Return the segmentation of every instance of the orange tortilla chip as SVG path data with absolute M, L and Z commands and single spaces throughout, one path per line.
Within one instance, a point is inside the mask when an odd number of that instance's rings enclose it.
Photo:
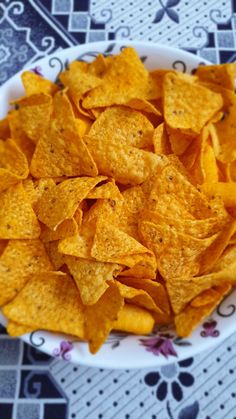
M 118 187 L 116 185 L 114 181 L 110 181 L 100 186 L 94 187 L 88 194 L 86 198 L 87 199 L 121 199 L 121 194 Z
M 117 275 L 121 270 L 118 264 L 112 264 L 81 259 L 67 256 L 65 260 L 71 274 L 72 275 L 79 290 L 82 302 L 86 305 L 92 305 L 97 303 L 109 286 L 109 281 L 113 280 L 113 277 Z
M 32 327 L 23 325 L 20 324 L 12 321 L 9 321 L 7 325 L 7 332 L 10 336 L 14 337 L 18 337 L 24 335 L 33 331 L 34 329 L 33 325 Z
M 17 183 L 21 180 L 26 178 L 29 172 L 27 159 L 15 142 L 11 139 L 4 140 L 6 141 L 0 140 L 0 192 L 8 188 L 8 187 Z
M 166 290 L 162 284 L 156 281 L 153 281 L 149 279 L 143 278 L 123 277 L 119 276 L 117 279 L 124 284 L 130 287 L 143 290 L 147 292 L 152 298 L 155 303 L 162 311 L 166 313 L 170 313 L 170 305 L 168 300 L 168 296 Z
M 90 136 L 110 138 L 110 141 L 119 145 L 133 146 L 139 148 L 144 148 L 152 145 L 153 126 L 143 114 L 135 110 L 124 107 L 112 107 L 107 109 L 101 113 L 93 124 L 89 132 Z
M 144 243 L 149 249 L 153 251 L 156 257 L 158 270 L 164 278 L 171 278 L 198 274 L 200 269 L 200 258 L 202 255 L 211 244 L 215 238 L 214 236 L 204 239 L 198 239 L 186 234 L 180 233 L 174 228 L 168 228 L 168 226 L 159 224 L 159 225 L 146 221 L 142 221 L 140 224 L 140 233 Z
M 13 299 L 23 287 L 32 274 L 49 271 L 53 268 L 42 244 L 39 240 L 10 240 L 3 253 L 0 258 L 0 307 Z
M 35 143 L 37 143 L 39 139 L 45 132 L 47 128 L 49 123 L 52 110 L 52 97 L 48 95 L 42 94 L 37 94 L 21 99 L 16 102 L 19 107 L 19 115 L 21 126 L 28 138 L 29 138 Z
M 0 120 L 0 140 L 4 140 L 10 138 L 10 132 L 9 121 L 8 117 L 5 118 Z
M 10 187 L 5 191 L 0 194 L 0 239 L 34 239 L 39 237 L 40 233 L 40 227 L 36 217 L 32 209 L 30 202 L 21 183 Z
M 103 137 L 95 137 L 85 136 L 84 141 L 88 148 L 98 168 L 99 173 L 104 175 L 113 177 L 118 182 L 125 185 L 129 184 L 134 185 L 142 183 L 159 167 L 163 165 L 163 158 L 150 152 L 138 149 L 135 147 L 120 145 L 114 143 Z
M 116 286 L 117 285 L 121 295 L 125 300 L 126 302 L 140 306 L 141 306 L 149 310 L 152 310 L 160 314 L 162 314 L 162 310 L 157 306 L 155 302 L 152 298 L 146 291 L 128 286 L 125 284 L 120 282 L 116 282 Z
M 53 95 L 57 92 L 58 88 L 59 87 L 50 81 L 30 71 L 26 71 L 21 74 L 22 83 L 23 83 L 26 94 L 28 96 L 35 94 L 43 93 L 44 94 Z
M 80 299 L 79 293 L 72 278 L 60 272 L 49 272 L 32 276 L 25 286 L 12 302 L 11 302 L 3 308 L 4 314 L 11 320 L 15 322 L 20 320 L 22 325 L 29 326 L 34 326 L 35 329 L 42 329 L 70 334 L 82 338 L 84 337 L 84 308 Z
M 72 218 L 79 205 L 93 187 L 98 183 L 106 179 L 102 175 L 94 178 L 87 177 L 83 177 L 65 180 L 65 181 L 44 192 L 37 204 L 36 210 L 39 220 L 41 221 L 54 231 L 65 219 Z
M 175 323 L 177 335 L 181 337 L 185 337 L 189 336 L 198 324 L 206 317 L 211 314 L 211 313 L 220 302 L 223 298 L 225 294 L 229 291 L 230 287 L 226 284 L 222 284 L 221 286 L 215 287 L 216 294 L 215 299 L 211 302 L 205 305 L 198 307 L 194 307 L 190 305 L 186 307 L 184 311 L 176 316 L 175 317 Z
M 210 198 L 216 196 L 220 196 L 223 200 L 226 207 L 235 207 L 236 205 L 236 182 L 227 183 L 223 182 L 219 182 L 215 183 L 206 183 L 201 186 L 201 190 Z
M 137 262 L 137 258 L 142 260 L 142 255 L 149 253 L 148 249 L 146 248 L 140 243 L 116 227 L 108 224 L 106 220 L 100 219 L 97 223 L 93 244 L 91 251 L 91 256 L 95 258 L 96 260 L 104 262 L 117 263 L 129 266 L 130 267 L 134 266 Z
M 167 155 L 171 153 L 172 152 L 171 147 L 167 133 L 165 127 L 164 123 L 160 123 L 154 130 L 153 137 L 154 150 L 156 154 L 163 154 Z
M 215 113 L 221 109 L 223 102 L 221 95 L 213 92 L 210 90 L 192 81 L 182 77 L 181 73 L 166 73 L 163 86 L 164 92 L 164 115 L 166 123 L 173 128 L 178 128 L 184 130 L 189 130 L 194 133 L 201 133 L 199 132 Z
M 83 102 L 83 107 L 88 109 L 113 105 L 119 105 L 126 104 L 129 100 L 139 98 L 144 98 L 146 93 L 149 79 L 149 74 L 136 52 L 133 48 L 128 47 L 123 49 L 119 55 L 112 57 L 112 60 L 108 66 L 102 80 L 101 84 L 89 91 Z
M 192 135 L 183 132 L 179 129 L 174 129 L 170 127 L 167 127 L 167 132 L 169 136 L 169 142 L 172 150 L 174 154 L 178 156 L 183 154 L 185 152 L 192 142 L 196 140 L 196 138 Z
M 59 241 L 53 241 L 51 242 L 45 242 L 44 245 L 48 255 L 55 269 L 55 270 L 59 270 L 65 263 L 64 255 L 62 254 L 58 251 L 58 247 Z
M 71 218 L 72 219 L 67 219 L 65 220 L 54 230 L 49 229 L 47 226 L 41 225 L 41 232 L 40 239 L 44 242 L 50 242 L 56 240 L 64 239 L 64 238 L 73 236 L 78 233 L 78 225 L 75 219 Z
M 47 130 L 37 143 L 35 151 L 31 162 L 31 166 L 30 170 L 32 175 L 37 178 L 44 177 L 71 176 L 86 175 L 97 176 L 97 168 L 83 140 L 79 137 L 71 104 L 66 96 L 64 92 L 58 92 L 53 99 L 53 110 L 52 117 Z
M 234 82 L 236 75 L 236 67 L 235 63 L 226 63 L 228 64 L 214 65 L 199 66 L 195 74 L 199 77 L 200 81 L 205 81 L 209 82 L 214 83 L 223 87 L 234 91 L 235 87 Z
M 85 336 L 89 343 L 89 348 L 92 354 L 97 352 L 108 336 L 110 332 L 113 328 L 113 326 L 124 304 L 124 299 L 120 294 L 119 290 L 115 284 L 111 283 L 108 288 L 102 296 L 97 303 L 91 306 L 86 306 L 85 313 Z
M 19 112 L 17 111 L 12 111 L 8 116 L 10 131 L 11 137 L 22 151 L 25 155 L 29 163 L 30 163 L 34 152 L 35 146 L 33 142 L 28 138 L 26 134 L 23 130 L 20 119 Z

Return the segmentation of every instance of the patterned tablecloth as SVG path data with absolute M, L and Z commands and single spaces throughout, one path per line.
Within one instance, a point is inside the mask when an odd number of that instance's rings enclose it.
M 109 419 L 120 418 L 141 419 L 146 418 L 157 419 L 232 419 L 236 417 L 236 334 L 230 337 L 217 348 L 192 358 L 157 369 L 141 370 L 106 370 L 76 366 L 62 360 L 50 358 L 37 350 L 7 336 L 4 329 L 0 329 L 0 419 L 62 419 L 69 418 L 88 419 L 100 418 Z M 236 0 L 206 0 L 113 0 L 0 0 L 0 85 L 24 66 L 48 54 L 79 43 L 107 40 L 123 39 L 146 40 L 179 47 L 192 52 L 213 62 L 233 62 L 236 57 Z

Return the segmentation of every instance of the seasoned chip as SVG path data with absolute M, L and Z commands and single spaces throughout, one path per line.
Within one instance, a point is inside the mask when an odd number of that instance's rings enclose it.
M 118 187 L 116 185 L 114 181 L 110 181 L 100 186 L 94 187 L 88 194 L 86 198 L 89 199 L 121 199 L 121 194 Z
M 45 251 L 43 244 L 38 240 L 10 240 L 8 244 L 0 258 L 0 306 L 4 305 L 14 298 L 24 286 L 25 284 L 32 274 L 49 271 L 52 270 L 52 265 Z
M 43 329 L 58 332 L 62 332 L 76 336 L 80 338 L 84 338 L 84 307 L 80 299 L 79 293 L 72 278 L 60 272 L 48 272 L 32 276 L 25 286 L 12 302 L 11 302 L 3 308 L 3 312 L 11 321 L 18 322 L 20 318 L 21 325 L 34 326 L 34 329 Z
M 221 286 L 215 287 L 216 294 L 214 300 L 208 304 L 198 307 L 194 307 L 190 305 L 186 307 L 184 311 L 176 316 L 175 317 L 175 321 L 176 331 L 179 337 L 188 337 L 195 328 L 203 319 L 209 315 L 220 302 L 223 298 L 225 294 L 229 292 L 230 286 L 227 284 L 222 284 Z
M 53 114 L 47 130 L 37 143 L 35 151 L 32 159 L 30 172 L 35 178 L 45 177 L 70 176 L 86 175 L 97 176 L 97 168 L 83 140 L 79 137 L 71 104 L 66 96 L 64 92 L 58 92 L 53 99 Z
M 147 335 L 151 333 L 154 325 L 154 319 L 152 315 L 145 309 L 135 305 L 130 304 L 126 304 L 120 312 L 119 311 L 118 317 L 113 326 L 114 329 L 122 331 L 139 335 Z
M 117 285 L 121 295 L 125 300 L 127 302 L 131 304 L 133 304 L 141 306 L 149 310 L 152 310 L 160 314 L 162 314 L 162 310 L 157 306 L 155 302 L 149 294 L 145 291 L 141 289 L 137 289 L 120 282 L 117 282 L 116 285 Z
M 161 117 L 161 113 L 154 104 L 144 99 L 140 99 L 134 98 L 136 99 L 131 99 L 124 105 L 132 109 L 138 110 L 143 112 L 147 114 L 153 114 L 159 117 Z M 158 118 L 159 122 L 163 118 Z
M 235 207 L 236 205 L 236 182 L 227 183 L 223 182 L 219 182 L 215 183 L 205 183 L 201 186 L 201 190 L 210 198 L 215 196 L 220 196 L 223 200 L 226 207 Z
M 29 163 L 30 163 L 34 152 L 35 146 L 33 142 L 27 136 L 22 127 L 20 119 L 19 112 L 17 111 L 12 111 L 8 116 L 10 131 L 11 137 L 22 151 L 25 155 Z
M 157 306 L 162 310 L 167 313 L 170 313 L 170 307 L 166 290 L 162 284 L 156 281 L 153 281 L 149 279 L 143 278 L 137 278 L 129 277 L 125 278 L 120 276 L 119 275 L 118 280 L 124 284 L 137 289 L 141 289 L 147 292 L 152 298 Z
M 4 141 L 0 139 L 0 192 L 8 188 L 8 187 L 17 183 L 21 180 L 26 178 L 29 172 L 27 160 L 25 156 L 15 142 L 11 138 Z
M 26 71 L 21 74 L 21 76 L 22 82 L 24 86 L 27 97 L 28 96 L 35 94 L 43 93 L 44 94 L 52 95 L 58 90 L 58 86 L 50 81 L 30 71 Z
M 0 239 L 0 257 L 4 251 L 6 246 L 7 246 L 8 242 L 9 241 L 5 240 Z
M 63 220 L 73 217 L 74 214 L 79 205 L 93 187 L 98 183 L 106 179 L 104 176 L 99 176 L 94 178 L 84 177 L 65 180 L 65 181 L 44 192 L 42 196 L 38 201 L 36 210 L 39 220 L 52 229 L 56 229 Z
M 40 227 L 36 217 L 32 209 L 30 202 L 22 185 L 23 184 L 19 184 L 12 186 L 5 191 L 0 194 L 0 239 L 34 239 L 39 237 L 40 233 Z
M 37 143 L 39 139 L 44 133 L 47 129 L 52 111 L 52 99 L 50 95 L 42 94 L 37 94 L 21 99 L 16 102 L 19 108 L 19 117 L 22 129 L 23 129 L 27 136 L 29 138 L 35 143 Z
M 97 73 L 94 63 L 92 65 L 88 63 L 84 62 L 75 61 L 70 64 L 69 69 L 60 74 L 60 80 L 64 86 L 68 88 L 69 94 L 74 103 L 77 107 L 80 112 L 81 108 L 80 102 L 84 95 L 86 93 L 101 83 L 101 80 L 99 72 Z
M 34 329 L 33 325 L 32 327 L 19 324 L 19 323 L 11 321 L 9 321 L 7 325 L 7 331 L 10 336 L 14 337 L 18 337 L 31 332 L 34 330 Z
M 52 230 L 46 226 L 41 224 L 41 232 L 40 239 L 44 242 L 49 242 L 66 238 L 67 237 L 73 236 L 77 234 L 78 232 L 78 226 L 77 221 L 73 218 L 69 218 L 71 219 L 66 219 L 55 229 L 57 230 Z
M 154 150 L 156 154 L 163 154 L 167 155 L 171 153 L 172 152 L 171 147 L 169 140 L 164 123 L 160 123 L 154 130 L 153 137 Z
M 226 63 L 228 64 L 214 65 L 209 65 L 199 66 L 196 72 L 196 74 L 202 82 L 203 81 L 211 82 L 224 87 L 224 88 L 233 90 L 234 92 L 235 85 L 234 87 L 234 82 L 236 75 L 236 64 L 234 63 Z
M 146 221 L 142 221 L 140 224 L 140 233 L 144 243 L 149 249 L 153 251 L 157 259 L 158 270 L 164 278 L 182 277 L 190 275 L 196 275 L 199 273 L 200 265 L 200 259 L 202 255 L 215 239 L 215 235 L 204 239 L 198 239 L 186 234 L 180 233 L 174 228 L 163 225 L 159 225 Z
M 120 294 L 119 290 L 115 284 L 111 283 L 109 287 L 98 301 L 97 303 L 91 306 L 86 306 L 85 313 L 85 336 L 89 343 L 89 346 L 91 353 L 96 353 L 101 346 L 105 341 L 113 327 L 114 324 L 124 304 L 124 299 Z
M 123 144 L 127 146 L 133 146 L 139 148 L 144 148 L 152 145 L 153 126 L 143 114 L 135 110 L 124 107 L 113 107 L 105 109 L 93 124 L 88 135 L 93 136 L 104 137 L 119 145 Z
M 107 69 L 103 78 L 101 84 L 89 91 L 86 97 L 83 101 L 83 105 L 87 110 L 95 107 L 101 107 L 113 105 L 119 105 L 126 104 L 129 100 L 139 98 L 144 98 L 146 93 L 149 79 L 149 74 L 136 52 L 133 48 L 128 47 L 128 48 L 123 49 L 121 53 L 113 58 Z
M 107 220 L 102 220 L 102 219 L 97 222 L 96 231 L 94 238 L 93 245 L 91 251 L 91 256 L 99 261 L 122 264 L 131 267 L 135 265 L 137 261 L 142 260 L 143 255 L 150 253 L 149 250 L 136 240 L 114 226 L 107 224 Z
M 8 117 L 5 118 L 0 120 L 0 140 L 4 140 L 8 138 L 10 138 L 10 132 L 9 121 Z
M 164 114 L 166 122 L 170 127 L 185 130 L 189 130 L 194 133 L 201 133 L 199 132 L 215 113 L 221 109 L 223 102 L 221 95 L 213 92 L 206 88 L 184 78 L 178 73 L 166 73 L 163 86 L 164 92 Z
M 193 277 L 187 277 L 177 278 L 168 279 L 166 284 L 167 286 L 168 293 L 173 311 L 177 314 L 181 312 L 186 305 L 188 303 L 197 296 L 204 291 L 211 288 L 211 287 L 220 285 L 223 283 L 227 283 L 235 286 L 236 280 L 236 266 L 235 261 L 231 265 L 217 272 L 213 272 L 206 275 L 199 276 Z
M 138 149 L 135 147 L 116 144 L 103 137 L 97 137 L 85 136 L 84 141 L 88 148 L 98 168 L 99 173 L 102 174 L 113 177 L 118 182 L 125 185 L 129 184 L 134 185 L 142 183 L 159 167 L 163 166 L 163 158 L 150 152 Z
M 59 270 L 65 263 L 64 255 L 62 254 L 58 251 L 58 247 L 59 241 L 53 241 L 51 242 L 45 242 L 44 245 L 48 255 L 55 269 L 55 270 Z
M 174 153 L 174 154 L 178 156 L 183 154 L 187 149 L 193 141 L 198 141 L 195 139 L 197 138 L 192 135 L 183 132 L 179 129 L 174 129 L 170 127 L 167 126 L 167 132 L 169 136 L 169 141 L 171 148 L 171 149 Z
M 118 275 L 121 269 L 118 264 L 113 264 L 93 261 L 76 258 L 67 256 L 65 260 L 70 272 L 74 279 L 79 290 L 82 302 L 86 305 L 92 305 L 96 303 L 101 297 L 109 286 L 107 281 L 113 280 L 113 277 Z

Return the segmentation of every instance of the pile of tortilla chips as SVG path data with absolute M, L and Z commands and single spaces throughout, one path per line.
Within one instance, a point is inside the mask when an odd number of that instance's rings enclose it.
M 121 330 L 129 333 L 150 334 L 155 324 L 166 324 L 174 322 L 179 336 L 188 336 L 202 319 L 209 315 L 236 283 L 236 97 L 234 91 L 236 64 L 199 67 L 193 76 L 170 70 L 147 71 L 133 48 L 125 48 L 119 55 L 106 57 L 100 55 L 91 63 L 74 61 L 60 76 L 60 86 L 28 71 L 21 74 L 26 95 L 14 102 L 15 108 L 0 123 L 0 305 L 8 320 L 8 332 L 13 336 L 40 329 L 69 334 L 88 341 L 91 353 L 95 353 L 106 339 L 111 330 Z

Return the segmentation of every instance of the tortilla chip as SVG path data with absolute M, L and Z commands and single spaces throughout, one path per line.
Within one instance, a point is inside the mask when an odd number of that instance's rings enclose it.
M 80 103 L 85 93 L 89 92 L 93 88 L 97 86 L 101 83 L 101 79 L 99 74 L 96 74 L 96 71 L 94 71 L 94 63 L 92 67 L 92 65 L 88 63 L 79 61 L 74 61 L 69 65 L 69 69 L 65 71 L 60 74 L 60 80 L 64 86 L 68 88 L 69 95 L 77 108 L 81 112 L 81 107 Z
M 187 234 L 193 237 L 200 239 L 210 237 L 219 231 L 222 226 L 220 222 L 218 217 L 207 218 L 203 220 L 191 219 L 186 220 L 186 218 L 177 217 L 173 216 L 168 212 L 167 216 L 161 214 L 157 211 L 153 211 L 145 210 L 141 216 L 142 220 L 148 221 L 153 223 L 170 229 L 174 228 L 180 233 Z
M 221 109 L 223 102 L 221 95 L 213 92 L 206 88 L 183 78 L 181 74 L 177 73 L 166 73 L 164 80 L 163 88 L 164 90 L 164 114 L 166 123 L 173 128 L 178 128 L 184 130 L 189 130 L 194 133 L 201 133 L 199 132 L 215 113 Z
M 8 244 L 0 258 L 0 306 L 6 304 L 14 298 L 24 286 L 32 274 L 49 271 L 52 270 L 52 266 L 42 243 L 38 240 L 10 240 Z
M 154 150 L 156 154 L 163 154 L 167 155 L 171 153 L 172 152 L 171 147 L 164 123 L 160 123 L 154 130 L 153 137 Z
M 12 111 L 8 116 L 10 131 L 11 137 L 22 151 L 25 155 L 29 163 L 30 163 L 34 152 L 35 146 L 33 142 L 28 138 L 26 134 L 23 130 L 20 119 L 19 112 L 17 111 Z
M 4 140 L 10 138 L 10 132 L 9 121 L 8 117 L 4 117 L 6 118 L 0 120 L 0 140 Z
M 55 270 L 59 270 L 65 263 L 64 255 L 62 254 L 58 251 L 58 247 L 59 241 L 53 241 L 51 242 L 45 242 L 44 245 L 48 255 L 55 269 Z
M 171 198 L 169 199 L 172 200 L 172 197 L 177 199 L 182 206 L 192 215 L 197 219 L 203 219 L 214 216 L 213 211 L 209 207 L 209 203 L 203 193 L 199 192 L 197 188 L 190 183 L 186 178 L 171 165 L 167 165 L 167 166 L 163 168 L 159 176 L 157 176 L 153 185 L 150 196 L 149 200 L 152 201 L 154 200 L 153 204 L 155 204 L 155 200 L 157 200 L 157 206 L 160 195 L 168 194 Z
M 64 92 L 58 92 L 53 99 L 53 112 L 49 126 L 43 136 L 39 139 L 31 162 L 31 166 L 30 170 L 32 175 L 37 178 L 44 177 L 71 176 L 86 175 L 97 176 L 97 168 L 83 140 L 79 137 L 71 104 L 66 96 Z
M 17 183 L 21 180 L 26 178 L 29 172 L 27 159 L 15 142 L 11 138 L 4 141 L 0 139 L 0 192 L 1 192 L 8 188 L 8 187 Z
M 118 187 L 116 185 L 114 181 L 113 180 L 111 181 L 106 183 L 101 185 L 102 186 L 95 187 L 89 192 L 86 198 L 87 199 L 122 199 L 121 194 Z
M 236 281 L 236 266 L 235 262 L 223 269 L 217 272 L 213 272 L 205 275 L 193 277 L 187 277 L 177 278 L 168 279 L 166 284 L 167 286 L 168 293 L 173 311 L 177 314 L 181 312 L 186 305 L 193 299 L 197 296 L 204 291 L 213 287 L 214 286 L 218 286 L 224 283 L 235 285 Z
M 152 143 L 153 126 L 143 114 L 135 110 L 124 107 L 112 107 L 107 109 L 101 113 L 91 127 L 89 134 L 90 136 L 110 138 L 113 143 L 120 145 L 133 146 L 139 148 L 144 148 L 150 146 Z
M 36 210 L 39 220 L 46 224 L 50 229 L 54 230 L 66 219 L 72 218 L 79 205 L 93 187 L 98 183 L 106 179 L 102 175 L 94 178 L 86 177 L 82 177 L 66 180 L 63 182 L 44 192 L 42 196 L 38 201 L 36 208 Z
M 125 185 L 129 184 L 134 185 L 142 183 L 159 167 L 163 165 L 163 158 L 150 152 L 135 148 L 130 146 L 120 145 L 111 142 L 106 138 L 85 136 L 84 141 L 88 148 L 98 168 L 98 172 L 107 176 L 111 176 L 118 182 Z
M 97 303 L 91 306 L 86 306 L 85 313 L 85 336 L 89 343 L 89 348 L 92 354 L 97 352 L 101 346 L 105 341 L 113 327 L 114 324 L 124 304 L 124 300 L 121 296 L 119 290 L 115 284 L 110 283 L 109 287 L 102 296 Z
M 221 161 L 228 163 L 234 161 L 236 158 L 236 152 L 235 141 L 232 141 L 232 138 L 235 138 L 236 130 L 235 122 L 236 114 L 236 101 L 235 99 L 233 105 L 228 108 L 223 117 L 220 121 L 215 124 L 215 132 L 212 134 L 218 138 L 214 142 L 218 142 L 220 150 L 217 155 L 217 158 Z
M 149 279 L 143 278 L 123 277 L 119 276 L 117 279 L 124 284 L 130 287 L 132 287 L 141 290 L 139 289 L 146 291 L 152 298 L 155 303 L 162 311 L 166 313 L 170 313 L 170 305 L 168 300 L 168 296 L 166 290 L 162 284 L 156 281 L 153 281 Z
M 121 270 L 118 264 L 112 264 L 81 259 L 67 256 L 66 259 L 66 263 L 68 267 L 71 274 L 72 275 L 79 290 L 82 302 L 86 305 L 92 305 L 97 303 L 104 293 L 109 286 L 107 281 L 113 280 L 113 276 L 117 276 L 120 270 Z
M 96 231 L 91 251 L 91 256 L 95 258 L 96 260 L 104 262 L 117 263 L 129 266 L 130 267 L 134 266 L 138 261 L 142 259 L 142 255 L 149 254 L 149 250 L 140 243 L 116 227 L 108 224 L 106 220 L 101 219 L 97 222 Z
M 157 267 L 156 259 L 154 255 L 145 254 L 147 255 L 143 256 L 141 261 L 135 264 L 132 268 L 124 269 L 120 274 L 120 276 L 128 277 L 141 278 L 145 278 L 156 279 Z
M 156 257 L 158 270 L 164 278 L 182 277 L 190 275 L 197 275 L 200 268 L 200 258 L 202 255 L 211 244 L 215 238 L 214 236 L 204 239 L 198 239 L 186 234 L 180 233 L 174 228 L 168 228 L 168 226 L 155 224 L 147 221 L 142 221 L 140 224 L 140 233 L 144 243 L 147 247 L 149 249 L 153 251 Z
M 80 338 L 84 338 L 84 308 L 80 299 L 79 293 L 72 278 L 60 272 L 48 272 L 32 276 L 25 286 L 12 302 L 5 306 L 3 309 L 4 314 L 11 320 L 15 322 L 20 320 L 23 325 L 32 326 L 36 329 L 40 329 L 71 334 Z
M 49 229 L 46 225 L 41 225 L 41 232 L 40 239 L 44 242 L 49 242 L 66 238 L 67 237 L 73 236 L 77 234 L 78 232 L 78 225 L 75 219 L 71 218 L 72 219 L 66 219 L 54 230 Z
M 40 227 L 36 217 L 32 209 L 30 202 L 21 183 L 10 187 L 5 191 L 0 194 L 0 239 L 34 239 L 39 237 L 40 233 Z
M 57 85 L 48 80 L 43 78 L 43 77 L 38 75 L 33 72 L 29 71 L 26 71 L 21 74 L 22 83 L 23 83 L 26 94 L 28 96 L 41 93 L 49 95 L 54 95 L 57 91 L 59 89 Z
M 235 63 L 226 63 L 228 64 L 214 65 L 199 66 L 195 74 L 199 77 L 200 81 L 205 81 L 217 84 L 227 89 L 234 90 L 235 87 L 234 82 L 236 75 L 236 67 Z
M 183 312 L 175 316 L 175 323 L 177 335 L 181 337 L 185 337 L 189 336 L 198 324 L 207 316 L 211 314 L 211 313 L 220 302 L 223 298 L 225 294 L 229 291 L 230 287 L 229 288 L 227 284 L 223 284 L 223 285 L 215 288 L 216 293 L 215 298 L 212 302 L 203 306 L 199 307 L 192 307 L 191 305 L 187 306 Z
M 12 321 L 9 321 L 7 325 L 7 332 L 10 336 L 14 337 L 18 337 L 24 335 L 33 331 L 34 329 L 33 325 L 32 327 L 23 325 L 20 324 Z
M 167 126 L 167 132 L 169 137 L 169 141 L 171 148 L 171 149 L 174 153 L 174 154 L 178 156 L 183 154 L 185 152 L 192 142 L 196 140 L 196 138 L 192 135 L 183 132 L 179 129 L 174 129 L 170 127 Z
M 229 219 L 228 223 L 227 223 L 214 241 L 202 256 L 201 259 L 201 263 L 200 272 L 201 274 L 207 272 L 209 272 L 211 268 L 212 268 L 224 251 L 229 243 L 231 238 L 236 231 L 236 220 L 231 220 Z
M 152 310 L 156 312 L 161 314 L 162 310 L 158 307 L 150 295 L 145 291 L 141 289 L 138 289 L 128 286 L 125 284 L 117 281 L 116 284 L 117 285 L 121 295 L 125 300 L 128 303 L 133 304 L 144 307 L 145 308 L 149 310 Z
M 201 190 L 209 197 L 220 196 L 223 200 L 226 207 L 235 207 L 236 205 L 236 182 L 227 183 L 223 182 L 218 182 L 216 183 L 206 183 L 201 186 Z
M 52 111 L 52 97 L 48 95 L 42 94 L 37 94 L 21 99 L 16 102 L 19 107 L 19 116 L 22 129 L 26 133 L 27 137 L 31 139 L 35 143 L 37 143 L 39 139 L 45 132 L 48 126 L 50 119 Z
M 117 319 L 113 325 L 113 329 L 118 330 L 129 333 L 140 335 L 149 335 L 152 331 L 154 324 L 154 319 L 152 315 L 145 309 L 135 305 L 130 304 L 126 304 L 123 308 L 119 313 Z
M 89 91 L 84 100 L 83 103 L 84 108 L 88 109 L 113 105 L 120 105 L 125 104 L 130 100 L 136 98 L 144 98 L 146 92 L 149 79 L 149 74 L 136 52 L 133 48 L 129 47 L 123 49 L 119 55 L 114 56 L 103 77 L 101 84 Z
M 196 308 L 199 307 L 212 303 L 219 297 L 219 290 L 225 294 L 227 294 L 230 290 L 233 287 L 229 284 L 225 284 L 219 287 L 214 287 L 204 291 L 192 300 L 190 304 L 191 306 Z
M 138 110 L 147 114 L 153 114 L 159 117 L 161 117 L 162 116 L 160 111 L 150 102 L 144 99 L 138 98 L 133 98 L 135 99 L 131 99 L 124 105 L 132 109 Z M 161 118 L 158 118 L 159 122 L 160 122 Z
M 6 240 L 1 240 L 0 238 L 0 256 L 1 256 L 5 249 L 8 243 L 8 241 Z
M 77 115 L 75 121 L 78 133 L 81 139 L 84 135 L 86 135 L 90 131 L 92 124 L 92 120 L 87 117 L 83 115 L 80 115 L 78 119 Z
M 212 272 L 218 272 L 226 268 L 234 263 L 236 259 L 236 245 L 229 245 L 222 254 L 218 260 L 214 265 L 212 268 Z

